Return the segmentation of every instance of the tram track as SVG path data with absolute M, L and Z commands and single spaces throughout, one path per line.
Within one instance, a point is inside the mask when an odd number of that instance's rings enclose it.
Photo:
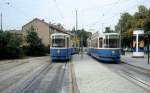
M 121 63 L 119 64 L 102 64 L 105 66 L 109 69 L 115 73 L 116 73 L 130 81 L 143 88 L 148 92 L 150 92 L 150 80 L 149 76 L 150 78 L 150 74 L 149 70 L 147 70 L 133 66 L 126 64 Z
M 39 57 L 34 58 L 30 57 L 32 58 L 22 59 L 18 59 L 8 60 L 4 60 L 0 61 L 0 74 L 5 72 L 6 70 L 6 72 L 10 70 L 18 67 L 23 65 L 28 64 L 35 60 L 40 61 L 42 60 L 43 62 L 43 58 Z M 45 58 L 45 57 L 44 56 L 44 58 Z M 47 60 L 46 59 L 46 61 L 47 61 Z
M 139 86 L 143 88 L 149 92 L 150 92 L 150 85 L 146 82 L 140 79 L 139 78 L 132 75 L 130 75 L 130 73 L 125 71 L 121 73 L 125 73 L 123 74 L 122 75 L 122 76 L 131 81 L 134 83 L 138 84 Z
M 74 67 L 72 62 L 71 61 L 63 62 L 53 62 L 51 63 L 48 58 L 48 60 L 42 59 L 37 59 L 33 60 L 36 62 L 32 63 L 29 63 L 25 65 L 19 66 L 18 66 L 13 69 L 12 68 L 0 74 L 5 74 L 5 76 L 1 77 L 1 85 L 5 84 L 5 85 L 0 87 L 0 92 L 3 93 L 81 93 L 77 91 L 79 90 L 78 89 L 75 77 Z M 22 66 L 24 68 L 21 68 Z M 10 72 L 13 71 L 13 73 Z M 20 67 L 21 69 L 19 70 Z M 7 74 L 10 73 L 12 74 Z M 30 65 L 31 64 L 33 65 Z
M 31 85 L 32 85 L 32 81 L 33 83 L 35 79 L 47 68 L 49 67 L 47 66 L 49 65 L 45 64 L 43 65 L 31 73 L 25 77 L 19 82 L 18 83 L 17 85 L 16 83 L 16 87 L 12 86 L 7 90 L 9 91 L 5 91 L 2 93 L 6 93 L 4 92 L 9 93 L 21 93 Z
M 62 90 L 64 83 L 63 85 L 64 81 L 64 77 L 66 77 L 65 74 L 67 66 L 67 62 L 63 63 L 57 62 L 58 63 L 53 63 L 43 66 L 42 69 L 36 71 L 35 74 L 30 77 L 26 78 L 26 80 L 19 86 L 21 87 L 17 87 L 17 88 L 10 92 L 8 93 L 62 93 L 63 88 Z M 63 93 L 67 93 L 68 92 L 64 92 L 63 90 Z M 67 91 L 66 89 L 65 91 Z
M 12 62 L 11 64 L 11 62 L 3 64 L 0 64 L 0 73 L 6 71 L 7 71 L 16 67 L 23 65 L 30 62 L 24 61 L 22 61 L 24 62 Z
M 24 92 L 31 88 L 34 83 L 35 82 L 39 82 L 40 78 L 39 80 L 39 76 L 41 79 L 41 75 L 45 75 L 52 67 L 52 65 L 50 66 L 47 65 L 44 69 L 41 70 L 39 74 L 35 75 L 33 78 L 32 77 L 30 81 L 26 82 L 26 83 L 25 87 L 18 91 L 17 89 L 17 92 L 13 92 L 16 93 L 26 93 Z

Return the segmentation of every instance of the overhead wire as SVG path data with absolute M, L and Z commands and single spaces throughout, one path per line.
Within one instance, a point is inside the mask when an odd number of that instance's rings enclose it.
M 119 5 L 120 0 L 117 0 L 117 1 L 110 5 L 113 5 L 109 7 L 111 8 L 108 8 L 109 11 L 111 9 L 112 11 L 113 7 L 115 7 L 118 3 Z M 95 24 L 99 23 L 99 20 L 95 22 L 90 25 L 97 25 Z M 105 15 L 103 12 L 102 14 L 103 18 Z M 85 26 L 89 25 L 91 24 L 88 24 Z M 102 21 L 102 20 L 101 19 L 101 21 Z
M 131 7 L 124 10 L 126 12 L 136 7 L 137 5 L 138 7 L 137 3 L 138 4 L 137 2 L 135 5 Z M 101 21 L 96 21 L 96 22 L 89 24 L 85 25 L 87 26 L 91 25 L 95 25 Z M 109 20 L 115 17 L 113 16 L 111 16 L 106 19 L 110 19 Z M 140 2 L 144 4 L 144 3 L 148 1 L 146 0 L 142 1 L 144 2 Z M 118 13 L 119 12 L 115 13 L 112 15 L 120 14 L 120 12 Z M 100 20 L 102 21 L 106 20 L 104 19 Z M 121 0 L 117 0 L 119 1 Z M 116 4 L 117 4 L 117 3 L 116 2 Z
M 53 2 L 54 2 L 56 7 L 59 14 L 60 18 L 64 19 L 63 13 L 61 11 L 56 1 L 57 0 L 53 0 Z

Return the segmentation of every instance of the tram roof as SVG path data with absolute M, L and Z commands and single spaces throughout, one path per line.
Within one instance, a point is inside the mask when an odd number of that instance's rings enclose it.
M 118 33 L 112 32 L 114 33 L 102 33 L 105 35 L 119 35 L 119 33 Z
M 150 31 L 149 31 L 144 34 L 145 36 L 143 37 L 148 38 L 150 35 Z
M 149 31 L 144 34 L 146 35 L 150 35 L 150 31 Z
M 52 36 L 59 35 L 66 36 L 70 36 L 70 35 L 63 33 L 54 33 L 50 35 Z
M 97 32 L 93 34 L 92 34 L 91 38 L 93 39 L 93 38 L 106 36 L 107 35 L 119 35 L 119 33 L 114 33 L 116 32 L 110 33 L 103 33 Z

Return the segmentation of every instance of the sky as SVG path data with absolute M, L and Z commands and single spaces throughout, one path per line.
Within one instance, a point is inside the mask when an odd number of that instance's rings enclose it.
M 121 14 L 125 12 L 129 12 L 130 14 L 134 14 L 137 10 L 138 12 L 137 6 L 141 5 L 145 5 L 148 8 L 150 8 L 150 0 L 0 0 L 0 12 L 2 13 L 3 17 L 3 28 L 4 30 L 17 29 L 21 29 L 22 26 L 30 21 L 35 18 L 43 19 L 48 23 L 50 22 L 55 24 L 60 23 L 66 28 L 64 29 L 71 29 L 75 26 L 76 22 L 76 9 L 78 13 L 78 29 L 82 29 L 83 28 L 87 30 L 92 32 L 97 31 L 103 31 L 106 26 L 110 26 L 113 30 L 115 28 L 114 27 L 117 23 L 119 19 Z

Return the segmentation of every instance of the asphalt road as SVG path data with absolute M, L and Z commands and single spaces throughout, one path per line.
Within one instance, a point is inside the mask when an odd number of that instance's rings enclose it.
M 20 92 L 22 93 L 62 93 L 61 90 L 62 92 L 62 87 L 64 76 L 65 69 L 66 67 L 65 63 L 53 63 L 49 65 L 31 82 L 29 82 L 31 83 Z
M 45 56 L 47 57 L 36 57 L 24 59 L 8 61 L 1 61 L 0 67 L 0 93 L 70 93 L 71 89 L 70 91 L 71 82 L 69 76 L 69 66 L 68 62 L 53 62 L 55 63 L 50 62 L 50 60 L 49 56 Z
M 101 93 L 107 93 L 109 89 L 112 93 L 116 93 L 111 91 L 111 90 L 118 91 L 126 91 L 124 92 L 129 93 L 132 91 L 137 88 L 139 88 L 135 86 L 139 86 L 143 88 L 148 92 L 149 92 L 150 87 L 150 71 L 146 70 L 121 63 L 119 64 L 109 63 L 105 63 L 99 62 L 90 57 L 85 54 L 83 55 L 74 55 L 71 61 L 69 62 L 50 62 L 50 60 L 49 56 L 41 57 L 33 57 L 24 59 L 0 61 L 0 93 L 79 93 L 81 88 L 81 92 L 83 93 L 88 92 L 86 93 L 91 93 L 91 91 L 96 91 L 93 93 L 99 93 L 101 90 Z M 125 88 L 114 84 L 119 84 L 122 83 L 122 86 L 130 85 L 130 90 L 126 90 Z M 102 85 L 101 84 L 106 85 L 104 84 L 111 86 L 106 90 L 102 89 Z M 127 78 L 128 82 L 125 80 Z M 130 83 L 134 83 L 134 85 L 132 84 Z M 142 90 L 139 89 L 141 92 Z M 110 85 L 113 84 L 113 86 Z M 73 72 L 75 71 L 76 73 Z M 102 73 L 105 72 L 107 73 Z M 109 79 L 111 78 L 112 80 Z M 113 83 L 108 83 L 111 82 Z M 139 92 L 138 90 L 136 91 Z

